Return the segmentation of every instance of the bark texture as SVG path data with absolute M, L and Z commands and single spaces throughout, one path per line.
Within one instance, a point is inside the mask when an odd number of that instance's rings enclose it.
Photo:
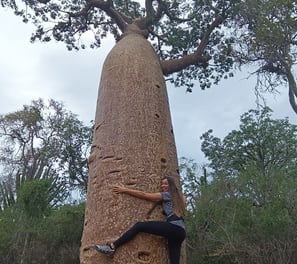
M 162 177 L 166 175 L 178 176 L 178 165 L 166 87 L 159 59 L 150 44 L 142 35 L 130 33 L 124 36 L 115 46 L 106 58 L 102 71 L 97 106 L 93 142 L 89 162 L 90 169 L 84 228 L 81 249 L 81 264 L 87 264 L 98 263 L 102 264 L 109 263 L 120 264 L 137 263 L 164 264 L 169 263 L 166 244 L 163 238 L 146 234 L 140 234 L 132 241 L 118 249 L 113 260 L 95 251 L 92 247 L 94 243 L 101 244 L 114 241 L 125 231 L 138 221 L 157 220 L 164 220 L 161 207 L 157 207 L 149 216 L 147 214 L 153 206 L 151 202 L 140 200 L 123 194 L 119 195 L 111 193 L 111 185 L 120 184 L 145 191 L 154 192 L 160 191 L 160 182 Z

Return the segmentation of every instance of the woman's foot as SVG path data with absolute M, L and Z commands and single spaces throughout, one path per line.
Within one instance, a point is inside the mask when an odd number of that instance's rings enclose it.
M 108 244 L 104 245 L 97 245 L 95 244 L 94 246 L 95 250 L 96 250 L 101 253 L 105 254 L 110 257 L 111 257 L 115 254 L 115 250 L 112 245 Z

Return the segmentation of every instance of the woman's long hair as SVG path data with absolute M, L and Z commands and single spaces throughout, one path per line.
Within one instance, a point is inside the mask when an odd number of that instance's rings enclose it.
M 173 210 L 175 214 L 179 217 L 184 217 L 186 214 L 186 209 L 185 200 L 183 195 L 180 189 L 177 186 L 174 177 L 170 176 L 166 176 L 162 179 L 167 179 L 169 186 L 169 191 L 173 204 Z

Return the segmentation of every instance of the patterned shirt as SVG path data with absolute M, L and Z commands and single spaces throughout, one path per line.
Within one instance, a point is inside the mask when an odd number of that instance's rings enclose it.
M 170 216 L 171 217 L 175 215 L 173 209 L 173 203 L 171 198 L 169 192 L 161 192 L 162 198 L 162 204 L 164 212 L 166 216 L 168 222 L 175 225 L 179 226 L 185 229 L 184 219 L 178 219 L 170 220 Z

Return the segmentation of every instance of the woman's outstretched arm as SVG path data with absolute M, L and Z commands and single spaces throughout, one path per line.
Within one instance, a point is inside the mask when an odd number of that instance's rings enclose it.
M 137 198 L 145 200 L 154 201 L 160 201 L 162 200 L 162 196 L 161 193 L 150 193 L 138 190 L 128 188 L 123 186 L 117 185 L 116 185 L 112 187 L 114 193 L 115 192 L 117 194 L 124 193 Z

